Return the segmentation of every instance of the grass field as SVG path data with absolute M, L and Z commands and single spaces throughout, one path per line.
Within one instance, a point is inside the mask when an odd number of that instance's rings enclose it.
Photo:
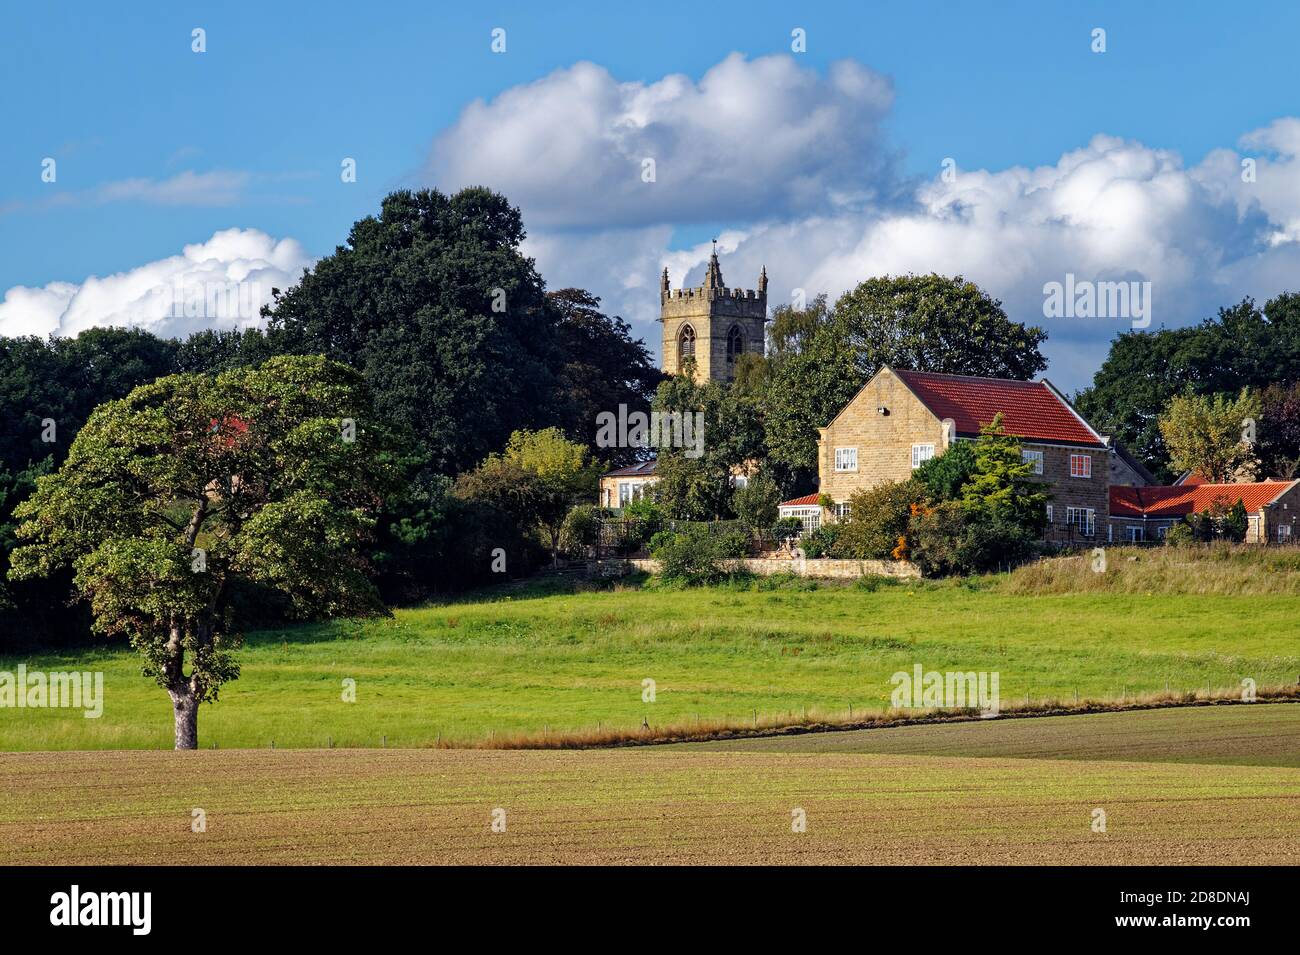
M 1300 767 L 1300 703 L 1226 705 L 973 722 L 814 733 L 764 738 L 673 744 L 674 750 L 769 753 L 773 752 L 844 753 L 1078 760 L 1102 760 Z
M 1300 864 L 1300 767 L 1171 762 L 1186 757 L 1188 741 L 1202 740 L 1201 759 L 1235 734 L 1250 738 L 1257 762 L 1294 757 L 1296 704 L 1262 705 L 990 722 L 818 736 L 908 752 L 767 752 L 754 740 L 741 751 L 709 752 L 676 747 L 570 752 L 459 750 L 318 750 L 0 754 L 0 864 L 185 863 L 497 863 Z M 1075 758 L 1064 744 L 1081 730 L 1081 721 L 1099 721 L 1082 739 L 1110 739 L 1104 758 Z M 1006 736 L 1023 728 L 1035 732 L 1040 759 L 1008 758 L 1002 751 L 1023 752 L 1025 743 Z M 206 833 L 191 832 L 194 808 L 205 813 Z M 494 809 L 505 810 L 506 832 L 491 831 Z M 806 832 L 792 832 L 792 811 L 805 811 Z M 1106 832 L 1092 831 L 1094 809 L 1106 813 Z M 932 752 L 980 752 L 981 756 L 925 755 Z M 1114 759 L 1127 750 L 1144 761 Z
M 1248 676 L 1261 687 L 1294 683 L 1300 667 L 1293 597 L 1283 594 L 1242 597 L 1128 593 L 1023 595 L 1002 592 L 995 580 L 808 589 L 806 584 L 668 591 L 634 585 L 589 593 L 506 588 L 450 603 L 399 611 L 391 621 L 341 621 L 254 634 L 239 655 L 243 676 L 223 689 L 220 704 L 202 707 L 199 724 L 201 746 L 238 747 L 380 747 L 478 744 L 519 734 L 666 725 L 724 721 L 738 726 L 765 719 L 881 711 L 889 705 L 890 675 L 919 663 L 928 669 L 998 671 L 1003 702 L 1050 698 L 1114 699 L 1140 693 L 1201 688 L 1233 690 Z M 0 751 L 171 747 L 171 705 L 127 650 L 107 649 L 72 654 L 0 658 L 0 670 L 103 670 L 106 685 L 103 717 L 92 720 L 70 709 L 0 709 Z M 356 680 L 356 703 L 342 701 L 342 680 Z M 642 703 L 644 680 L 655 680 L 656 701 Z

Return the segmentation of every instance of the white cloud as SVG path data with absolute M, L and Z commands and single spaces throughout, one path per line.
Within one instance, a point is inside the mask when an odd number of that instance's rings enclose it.
M 773 304 L 790 299 L 795 288 L 835 296 L 874 275 L 932 271 L 965 275 L 1002 300 L 1012 318 L 1047 328 L 1050 373 L 1071 389 L 1087 383 L 1115 334 L 1130 326 L 1122 319 L 1050 319 L 1043 316 L 1043 285 L 1073 273 L 1079 280 L 1152 282 L 1153 327 L 1188 325 L 1249 294 L 1261 301 L 1300 282 L 1300 119 L 1284 118 L 1241 137 L 1238 146 L 1255 154 L 1255 182 L 1242 179 L 1243 152 L 1219 149 L 1192 166 L 1171 150 L 1100 134 L 1048 166 L 959 171 L 954 182 L 935 179 L 906 186 L 891 173 L 890 151 L 879 129 L 893 98 L 888 81 L 856 63 L 838 63 L 823 80 L 783 56 L 748 61 L 733 54 L 695 83 L 676 75 L 651 83 L 618 84 L 604 69 L 584 63 L 471 106 L 435 144 L 429 170 L 444 189 L 477 182 L 499 190 L 521 206 L 531 230 L 530 247 L 549 283 L 588 286 L 658 348 L 656 278 L 667 264 L 674 285 L 699 282 L 709 244 L 671 250 L 672 227 L 692 222 L 733 224 L 719 247 L 728 284 L 752 288 L 761 265 L 768 266 Z M 640 183 L 639 156 L 658 155 L 658 183 Z
M 698 83 L 676 73 L 653 83 L 620 83 L 602 67 L 586 62 L 556 71 L 537 82 L 509 89 L 490 102 L 476 101 L 434 142 L 426 173 L 445 190 L 487 184 L 523 207 L 532 226 L 622 228 L 669 222 L 678 224 L 763 214 L 807 215 L 830 205 L 862 204 L 896 188 L 879 124 L 894 100 L 890 80 L 848 60 L 833 64 L 825 77 L 796 65 L 792 56 L 771 56 L 750 60 L 734 53 L 708 71 Z M 655 182 L 643 182 L 644 160 L 654 159 Z
M 295 284 L 313 260 L 295 239 L 276 239 L 256 229 L 230 229 L 214 233 L 208 241 L 185 246 L 181 253 L 106 277 L 90 276 L 79 283 L 54 282 L 38 289 L 20 286 L 9 289 L 0 303 L 0 335 L 74 336 L 89 327 L 137 326 L 163 336 L 183 336 L 200 329 L 245 327 L 260 324 L 259 308 L 270 301 L 272 287 L 284 289 Z

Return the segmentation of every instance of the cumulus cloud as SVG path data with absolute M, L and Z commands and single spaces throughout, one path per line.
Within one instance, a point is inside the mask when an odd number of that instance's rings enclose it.
M 546 228 L 592 226 L 624 228 L 669 222 L 679 224 L 735 217 L 751 218 L 756 208 L 768 215 L 806 215 L 831 206 L 851 206 L 880 201 L 898 189 L 880 125 L 893 102 L 891 81 L 854 61 L 833 63 L 825 76 L 798 66 L 790 55 L 749 59 L 734 53 L 708 71 L 697 83 L 682 75 L 669 75 L 653 83 L 619 83 L 605 68 L 586 62 L 556 71 L 537 82 L 509 89 L 490 102 L 476 101 L 433 144 L 426 175 L 446 189 L 486 183 L 526 209 L 530 224 Z M 653 160 L 653 182 L 645 181 L 646 160 Z
M 0 302 L 0 335 L 74 336 L 87 328 L 104 326 L 141 327 L 162 336 L 183 336 L 203 328 L 237 328 L 260 324 L 259 307 L 271 301 L 272 287 L 284 289 L 296 283 L 313 260 L 295 239 L 276 239 L 256 229 L 231 229 L 215 232 L 207 241 L 185 246 L 181 253 L 106 277 L 90 276 L 79 283 L 54 282 L 39 288 L 12 287 Z
M 1234 148 L 1218 149 L 1191 166 L 1174 150 L 1100 134 L 1046 166 L 956 170 L 956 177 L 909 182 L 895 175 L 893 152 L 880 128 L 894 99 L 889 80 L 854 62 L 835 63 L 823 78 L 784 55 L 750 60 L 733 53 L 695 82 L 676 74 L 651 83 L 619 83 L 603 68 L 585 62 L 471 105 L 434 144 L 427 173 L 444 189 L 482 182 L 520 203 L 532 233 L 528 246 L 551 284 L 588 286 L 658 346 L 656 278 L 667 265 L 674 285 L 700 282 L 710 243 L 674 248 L 674 226 L 727 223 L 719 248 L 728 284 L 751 288 L 765 263 L 774 302 L 826 292 L 833 297 L 873 275 L 934 271 L 967 276 L 1001 299 L 1014 319 L 1046 326 L 1051 372 L 1070 388 L 1085 384 L 1116 334 L 1131 325 L 1125 317 L 1064 319 L 1044 315 L 1044 284 L 1066 280 L 1151 282 L 1153 327 L 1193 323 L 1248 294 L 1261 300 L 1295 285 L 1300 255 L 1300 119 L 1284 118 L 1242 136 Z M 644 157 L 656 158 L 656 182 L 640 181 Z

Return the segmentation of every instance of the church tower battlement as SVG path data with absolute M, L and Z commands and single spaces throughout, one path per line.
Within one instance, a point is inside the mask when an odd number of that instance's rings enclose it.
M 764 354 L 767 313 L 767 277 L 765 268 L 761 271 L 757 290 L 728 288 L 723 279 L 715 247 L 711 256 L 703 285 L 696 288 L 670 289 L 668 270 L 664 269 L 661 279 L 661 321 L 663 325 L 662 371 L 676 375 L 689 357 L 695 360 L 695 380 L 702 383 L 710 380 L 728 382 L 734 378 L 736 362 L 743 353 Z

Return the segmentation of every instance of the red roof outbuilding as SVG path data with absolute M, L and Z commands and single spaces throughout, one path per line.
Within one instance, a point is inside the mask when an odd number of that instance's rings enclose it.
M 1256 513 L 1275 500 L 1295 482 L 1269 481 L 1237 484 L 1193 484 L 1139 487 L 1110 486 L 1110 514 L 1116 517 L 1144 517 L 1175 518 L 1201 512 L 1217 503 L 1230 508 L 1240 499 L 1248 513 Z

